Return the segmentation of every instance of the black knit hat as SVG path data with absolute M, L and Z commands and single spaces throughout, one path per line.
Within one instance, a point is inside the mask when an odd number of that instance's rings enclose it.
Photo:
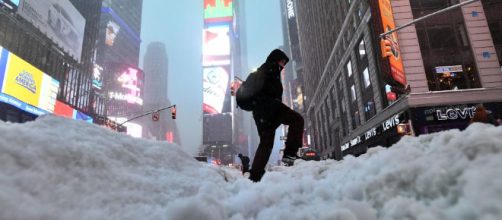
M 276 49 L 272 51 L 267 58 L 266 62 L 276 62 L 281 60 L 285 60 L 287 64 L 288 61 L 289 63 L 289 59 L 287 55 L 282 51 L 278 49 Z

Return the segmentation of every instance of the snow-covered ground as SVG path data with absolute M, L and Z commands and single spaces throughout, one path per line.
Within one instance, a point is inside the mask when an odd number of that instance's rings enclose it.
M 137 139 L 83 122 L 49 116 L 44 116 L 33 122 L 21 124 L 0 123 L 0 220 L 41 219 L 197 219 L 221 220 L 262 219 L 338 219 L 343 220 L 370 219 L 479 219 L 488 220 L 502 219 L 502 129 L 480 124 L 473 125 L 463 132 L 455 130 L 414 138 L 408 137 L 389 149 L 377 148 L 360 158 L 347 157 L 341 162 L 331 160 L 318 162 L 300 161 L 292 167 L 275 167 L 264 175 L 261 183 L 253 183 L 240 175 L 239 171 L 228 168 L 218 168 L 196 161 L 178 146 L 146 140 Z

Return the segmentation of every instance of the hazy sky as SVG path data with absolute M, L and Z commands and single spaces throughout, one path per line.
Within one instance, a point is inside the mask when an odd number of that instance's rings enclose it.
M 202 141 L 202 39 L 203 17 L 203 0 L 188 0 L 184 1 L 166 0 L 143 0 L 142 28 L 141 33 L 142 42 L 140 58 L 143 59 L 148 43 L 156 41 L 162 42 L 167 46 L 169 73 L 168 80 L 168 95 L 172 103 L 177 105 L 177 124 L 181 135 L 182 145 L 190 149 L 186 151 L 195 154 Z M 283 44 L 282 27 L 279 0 L 240 0 L 245 1 L 246 25 L 247 36 L 248 64 L 250 68 L 259 66 L 266 58 L 269 52 Z M 142 69 L 142 59 L 140 65 Z

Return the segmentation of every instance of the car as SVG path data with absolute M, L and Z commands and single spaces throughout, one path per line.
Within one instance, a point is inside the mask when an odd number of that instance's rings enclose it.
M 320 161 L 320 156 L 318 152 L 315 149 L 311 148 L 302 148 L 301 153 L 301 158 L 306 161 L 312 160 L 319 161 Z

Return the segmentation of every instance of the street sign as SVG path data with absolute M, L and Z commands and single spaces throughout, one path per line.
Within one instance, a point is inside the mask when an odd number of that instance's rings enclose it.
M 159 121 L 160 117 L 160 113 L 157 111 L 155 112 L 153 112 L 152 116 L 152 120 L 155 121 Z

